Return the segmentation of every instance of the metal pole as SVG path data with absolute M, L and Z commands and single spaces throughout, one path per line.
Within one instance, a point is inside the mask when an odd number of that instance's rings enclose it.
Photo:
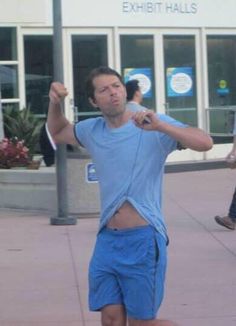
M 4 134 L 3 121 L 2 107 L 1 98 L 1 75 L 0 77 L 0 141 L 4 138 Z
M 50 221 L 52 225 L 75 225 L 77 222 L 77 217 L 68 217 L 68 206 L 67 183 L 67 163 L 66 159 L 67 155 L 66 145 L 59 144 L 57 148 L 56 155 L 56 166 L 57 188 L 57 196 L 58 216 L 54 217 L 51 217 Z M 54 81 L 64 83 L 63 64 L 63 53 L 62 30 L 62 19 L 61 4 L 61 0 L 53 0 L 53 72 L 54 70 L 53 77 Z M 64 113 L 64 102 L 61 108 Z

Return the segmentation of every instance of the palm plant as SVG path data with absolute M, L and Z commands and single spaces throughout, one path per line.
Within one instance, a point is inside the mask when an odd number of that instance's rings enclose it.
M 36 152 L 37 145 L 38 147 L 40 131 L 42 127 L 44 122 L 42 121 L 31 112 L 29 107 L 19 110 L 13 107 L 8 106 L 3 112 L 3 116 L 4 126 L 5 137 L 10 138 L 16 138 L 21 141 L 24 141 L 25 146 L 29 149 L 29 155 L 31 159 Z

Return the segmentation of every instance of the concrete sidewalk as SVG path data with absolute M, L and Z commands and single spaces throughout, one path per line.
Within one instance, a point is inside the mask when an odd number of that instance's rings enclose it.
M 235 300 L 236 296 L 236 231 L 229 231 L 217 225 L 214 221 L 214 214 L 226 214 L 236 182 L 236 170 L 223 169 L 179 173 L 165 174 L 163 204 L 170 237 L 169 254 L 169 265 L 167 277 L 165 298 L 160 311 L 160 317 L 174 320 L 183 326 L 236 326 Z M 77 226 L 51 226 L 48 221 L 52 215 L 39 212 L 6 210 L 0 210 L 0 326 L 100 326 L 100 314 L 89 312 L 87 306 L 87 277 L 88 263 L 94 243 L 98 224 L 98 218 L 79 219 Z

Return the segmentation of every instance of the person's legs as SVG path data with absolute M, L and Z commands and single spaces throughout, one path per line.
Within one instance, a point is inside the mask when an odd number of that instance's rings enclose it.
M 123 305 L 108 305 L 101 309 L 101 320 L 102 326 L 126 326 L 126 314 L 125 309 Z
M 226 216 L 220 217 L 222 216 L 215 216 L 215 220 L 218 224 L 227 228 L 231 230 L 235 230 L 236 226 L 236 187 L 235 189 L 231 203 L 229 209 L 228 215 Z
M 179 326 L 176 323 L 168 320 L 160 320 L 162 319 L 150 320 L 146 321 L 142 320 L 137 320 L 129 319 L 128 324 L 130 326 Z
M 116 255 L 115 251 L 113 249 L 113 244 L 114 240 L 110 234 L 106 232 L 102 231 L 98 234 L 94 250 L 89 266 L 89 307 L 91 311 L 103 311 L 102 318 L 107 321 L 109 317 L 112 313 L 117 311 L 116 306 L 120 307 L 123 303 L 122 293 L 119 285 L 118 280 L 113 268 L 114 262 Z
M 230 205 L 229 212 L 228 216 L 236 222 L 236 187 L 235 189 L 232 200 Z
M 127 320 L 126 314 L 124 306 L 120 305 L 109 305 L 104 307 L 101 311 L 101 322 L 102 326 L 126 326 Z M 128 321 L 128 326 L 180 326 L 177 324 L 169 320 L 160 320 L 162 319 L 150 320 L 147 321 L 143 320 L 136 320 L 129 318 Z
M 106 230 L 100 233 L 90 265 L 89 274 L 90 296 L 90 309 L 94 311 L 102 311 L 102 326 L 126 326 L 128 316 L 130 325 L 165 326 L 176 326 L 173 322 L 168 321 L 154 320 L 161 303 L 163 296 L 166 265 L 166 240 L 150 226 L 123 230 L 114 231 Z

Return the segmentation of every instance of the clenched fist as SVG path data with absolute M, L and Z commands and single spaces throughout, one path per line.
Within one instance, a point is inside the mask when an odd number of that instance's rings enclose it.
M 54 104 L 58 104 L 68 95 L 68 91 L 67 90 L 63 84 L 58 82 L 53 82 L 51 85 L 49 93 L 50 102 Z

